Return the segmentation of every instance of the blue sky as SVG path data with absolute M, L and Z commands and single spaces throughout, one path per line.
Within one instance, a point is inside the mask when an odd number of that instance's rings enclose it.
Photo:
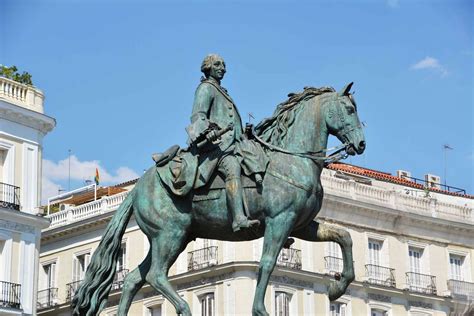
M 72 189 L 93 178 L 96 165 L 100 170 L 103 184 L 119 182 L 140 174 L 151 165 L 151 154 L 175 144 L 184 145 L 194 93 L 200 77 L 200 64 L 206 53 L 217 52 L 225 58 L 228 71 L 223 83 L 234 99 L 246 122 L 249 111 L 254 114 L 256 122 L 271 114 L 278 103 L 284 100 L 289 92 L 298 91 L 304 87 L 330 85 L 338 89 L 353 80 L 361 120 L 366 122 L 367 149 L 364 155 L 347 160 L 347 162 L 393 173 L 398 169 L 410 170 L 415 177 L 422 178 L 426 172 L 444 176 L 443 144 L 448 143 L 455 149 L 448 152 L 447 183 L 473 192 L 473 23 L 473 1 L 230 1 L 226 3 L 215 1 L 168 2 L 145 1 L 0 1 L 0 64 L 14 65 L 33 74 L 33 83 L 46 93 L 46 113 L 57 119 L 57 127 L 44 140 L 44 194 L 52 194 L 58 187 L 67 188 L 68 149 L 72 150 Z

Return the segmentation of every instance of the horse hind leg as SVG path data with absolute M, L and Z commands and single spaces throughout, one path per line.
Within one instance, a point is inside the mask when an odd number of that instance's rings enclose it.
M 152 254 L 151 267 L 146 277 L 146 281 L 172 303 L 176 310 L 177 315 L 186 316 L 191 316 L 191 312 L 187 303 L 179 295 L 174 289 L 168 279 L 168 273 L 169 269 L 185 246 L 185 241 L 186 237 L 184 232 L 185 228 L 173 223 L 169 223 L 169 225 L 151 240 L 151 248 Z
M 328 294 L 330 301 L 334 301 L 344 294 L 348 286 L 355 279 L 354 271 L 352 249 L 352 240 L 350 234 L 344 230 L 325 223 L 320 224 L 313 220 L 308 226 L 301 230 L 295 232 L 291 234 L 294 237 L 309 241 L 314 241 L 318 242 L 325 241 L 332 241 L 337 243 L 341 248 L 343 259 L 343 270 L 340 276 L 336 275 L 336 281 L 331 283 L 329 287 Z
M 140 265 L 135 269 L 131 272 L 126 275 L 122 289 L 122 293 L 118 307 L 117 316 L 126 316 L 135 295 L 146 282 L 146 276 L 150 269 L 151 263 L 151 251 L 149 251 L 147 255 Z

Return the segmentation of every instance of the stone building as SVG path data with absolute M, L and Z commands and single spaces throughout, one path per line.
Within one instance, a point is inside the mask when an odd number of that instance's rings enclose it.
M 464 312 L 474 295 L 474 237 L 473 196 L 463 192 L 441 187 L 437 178 L 432 176 L 422 183 L 402 171 L 396 176 L 381 172 L 336 162 L 323 171 L 322 179 L 325 190 L 325 200 L 317 220 L 346 228 L 352 236 L 356 278 L 344 296 L 332 303 L 326 295 L 328 286 L 334 279 L 334 274 L 342 270 L 342 260 L 339 246 L 333 243 L 313 243 L 297 240 L 291 248 L 281 252 L 266 295 L 266 305 L 270 315 L 341 315 L 348 316 L 449 315 Z M 114 187 L 125 191 L 115 194 L 104 194 L 95 200 L 90 196 L 76 204 L 74 199 L 64 202 L 60 211 L 49 216 L 51 226 L 43 230 L 40 260 L 40 298 L 37 311 L 41 315 L 69 315 L 71 298 L 83 278 L 88 263 L 99 242 L 104 228 L 135 182 L 131 181 Z M 250 315 L 263 239 L 236 243 L 198 239 L 187 246 L 170 270 L 170 279 L 180 294 L 189 304 L 194 315 Z M 115 315 L 124 275 L 140 263 L 149 249 L 149 244 L 132 217 L 122 240 L 122 249 L 108 305 L 101 315 Z M 129 315 L 176 315 L 173 306 L 146 284 L 134 299 Z
M 49 226 L 48 220 L 38 216 L 40 202 L 41 180 L 42 143 L 45 135 L 55 127 L 55 120 L 44 114 L 43 104 L 44 98 L 43 93 L 37 88 L 25 85 L 6 78 L 0 77 L 0 315 L 36 315 L 38 265 L 41 230 Z

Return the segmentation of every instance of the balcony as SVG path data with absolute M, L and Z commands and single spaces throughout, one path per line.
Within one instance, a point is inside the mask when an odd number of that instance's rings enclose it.
M 20 189 L 19 187 L 4 183 L 0 182 L 0 207 L 15 210 L 20 210 Z
M 38 89 L 32 86 L 29 86 L 4 77 L 0 77 L 0 99 L 6 100 L 6 101 L 37 112 L 43 113 L 43 108 L 44 96 L 42 92 Z
M 431 275 L 422 274 L 413 272 L 406 272 L 406 279 L 408 287 L 408 290 L 421 293 L 428 294 L 437 295 L 436 282 L 436 277 Z
M 370 264 L 365 264 L 366 273 L 366 277 L 368 282 L 372 284 L 380 285 L 390 287 L 396 287 L 396 284 L 394 274 L 395 269 L 393 269 L 381 266 Z
M 280 267 L 291 268 L 289 269 L 301 270 L 302 268 L 301 257 L 301 250 L 291 248 L 287 249 L 283 248 L 278 256 L 276 265 Z
M 122 269 L 117 271 L 114 277 L 111 290 L 118 290 L 122 289 L 125 277 L 129 272 L 129 270 L 127 269 Z
M 83 280 L 78 280 L 80 281 L 77 281 L 66 284 L 67 293 L 66 294 L 66 302 L 71 302 L 82 281 Z
M 43 309 L 52 307 L 58 304 L 58 288 L 49 288 L 44 290 L 38 291 L 37 308 L 39 309 Z
M 325 200 L 335 195 L 339 198 L 344 198 L 389 208 L 403 212 L 416 214 L 466 223 L 474 223 L 473 208 L 471 203 L 467 203 L 464 206 L 429 198 L 407 195 L 402 192 L 395 191 L 344 180 L 343 180 L 323 174 L 321 176 L 325 192 Z
M 193 251 L 188 253 L 188 270 L 196 270 L 212 266 L 218 263 L 217 257 L 218 258 L 218 246 L 212 246 Z
M 62 211 L 57 212 L 53 214 L 47 215 L 46 218 L 50 219 L 51 223 L 48 229 L 45 230 L 51 229 L 83 220 L 102 214 L 116 210 L 126 198 L 129 192 L 127 191 L 120 193 L 102 198 L 98 200 L 87 203 Z
M 341 273 L 343 269 L 343 259 L 341 258 L 336 257 L 332 256 L 327 256 L 325 257 L 324 257 L 326 273 L 333 276 L 338 273 Z
M 471 301 L 474 300 L 474 283 L 467 282 L 458 280 L 451 279 L 447 281 L 448 288 L 451 293 L 452 297 L 458 299 L 463 300 L 467 300 Z
M 3 281 L 0 281 L 0 307 L 19 309 L 21 308 L 21 286 L 22 285 Z

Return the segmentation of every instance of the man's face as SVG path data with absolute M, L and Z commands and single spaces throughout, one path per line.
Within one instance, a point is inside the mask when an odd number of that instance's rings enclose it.
M 221 58 L 215 58 L 212 63 L 211 66 L 210 73 L 209 75 L 215 79 L 219 81 L 223 79 L 225 72 L 226 74 L 226 69 L 224 60 Z

